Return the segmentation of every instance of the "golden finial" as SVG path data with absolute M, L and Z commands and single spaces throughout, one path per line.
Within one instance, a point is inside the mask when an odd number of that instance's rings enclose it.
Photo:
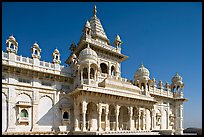
M 94 9 L 93 13 L 94 11 L 94 16 L 96 16 L 97 10 L 96 9 L 96 5 L 94 5 Z

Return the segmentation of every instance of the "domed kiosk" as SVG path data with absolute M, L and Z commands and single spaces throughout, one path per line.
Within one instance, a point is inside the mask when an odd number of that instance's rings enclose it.
M 98 67 L 97 63 L 98 57 L 96 52 L 90 48 L 89 44 L 88 43 L 87 48 L 86 48 L 81 51 L 79 55 L 80 73 L 80 78 L 81 84 L 97 84 L 97 73 L 99 68 Z
M 148 85 L 148 80 L 150 80 L 149 75 L 150 77 L 150 73 L 148 69 L 144 67 L 144 66 L 142 63 L 138 69 L 135 74 L 134 79 L 135 82 L 134 82 L 136 86 L 137 86 L 141 89 L 143 90 L 141 91 L 145 91 L 148 90 L 149 84 Z M 144 94 L 146 94 L 145 92 Z

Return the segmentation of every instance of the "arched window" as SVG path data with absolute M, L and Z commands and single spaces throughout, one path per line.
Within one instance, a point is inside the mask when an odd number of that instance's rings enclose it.
M 84 79 L 88 79 L 88 72 L 87 68 L 84 68 L 83 71 L 83 77 Z
M 105 63 L 101 63 L 100 66 L 102 73 L 107 73 L 108 75 L 108 69 L 106 64 Z
M 14 44 L 12 42 L 10 45 L 11 50 L 12 49 L 14 49 Z
M 35 48 L 34 54 L 37 55 L 37 50 Z
M 111 68 L 111 75 L 115 76 L 115 69 L 113 65 Z
M 56 55 L 56 60 L 58 60 L 58 55 Z
M 90 70 L 90 79 L 94 79 L 94 69 L 92 67 Z
M 23 109 L 22 111 L 21 109 L 21 117 L 28 117 L 28 113 L 27 110 Z
M 69 113 L 68 112 L 64 112 L 63 115 L 63 119 L 69 119 Z

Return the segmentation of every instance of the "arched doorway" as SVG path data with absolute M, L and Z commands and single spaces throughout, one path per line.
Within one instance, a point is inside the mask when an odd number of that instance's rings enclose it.
M 127 130 L 128 129 L 129 117 L 128 112 L 128 108 L 124 106 L 121 106 L 119 110 L 119 129 L 122 130 Z
M 168 124 L 167 120 L 169 119 L 167 119 L 168 115 L 167 117 L 167 111 L 165 110 L 163 110 L 162 119 L 162 129 L 167 129 L 168 128 L 167 124 Z
M 134 107 L 133 108 L 133 125 L 134 129 L 138 130 L 139 128 L 138 123 L 139 113 L 138 108 Z
M 88 102 L 87 109 L 87 118 L 89 126 L 88 125 L 88 130 L 91 131 L 97 131 L 98 127 L 98 118 L 97 105 L 95 103 L 91 102 L 89 104 Z
M 109 116 L 109 121 L 110 129 L 111 131 L 116 130 L 116 121 L 115 108 L 113 105 L 110 105 L 109 108 L 109 114 L 108 118 Z

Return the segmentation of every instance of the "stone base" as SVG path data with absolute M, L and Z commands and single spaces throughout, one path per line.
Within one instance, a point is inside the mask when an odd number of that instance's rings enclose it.
M 175 135 L 183 135 L 183 129 L 176 129 L 175 131 Z

